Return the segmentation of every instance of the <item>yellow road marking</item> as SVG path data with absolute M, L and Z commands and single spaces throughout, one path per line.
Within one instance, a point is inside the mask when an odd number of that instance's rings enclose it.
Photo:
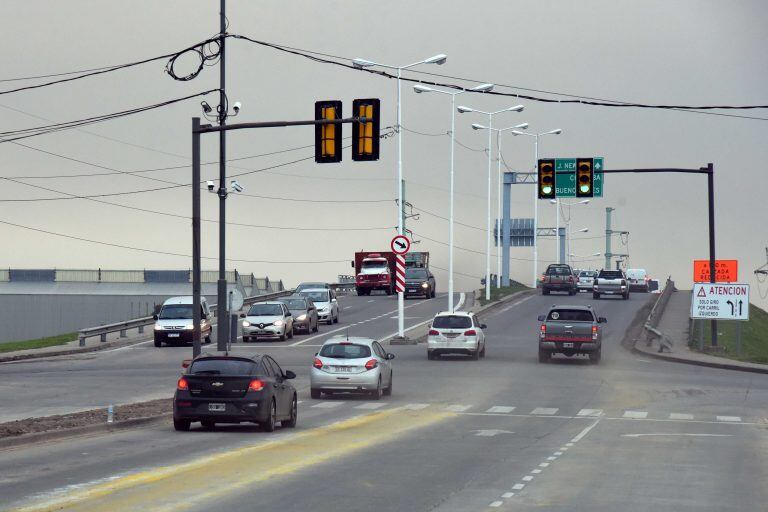
M 191 461 L 135 473 L 77 488 L 69 492 L 18 508 L 14 512 L 45 512 L 57 510 L 90 511 L 140 511 L 167 512 L 185 510 L 214 498 L 236 493 L 258 483 L 288 475 L 335 458 L 346 456 L 363 449 L 392 440 L 407 431 L 427 426 L 457 415 L 445 412 L 410 411 L 401 409 L 393 409 L 356 417 L 277 440 L 206 456 Z

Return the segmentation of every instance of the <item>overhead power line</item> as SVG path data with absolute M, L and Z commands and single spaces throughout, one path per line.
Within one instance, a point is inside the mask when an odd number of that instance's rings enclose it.
M 696 105 L 652 104 L 617 100 L 603 99 L 549 91 L 544 91 L 500 84 L 496 83 L 500 87 L 521 90 L 535 91 L 553 95 L 566 97 L 572 99 L 547 98 L 526 94 L 493 91 L 481 93 L 491 95 L 511 97 L 537 102 L 557 104 L 578 104 L 583 105 L 616 108 L 635 108 L 680 111 L 692 113 L 718 115 L 756 120 L 768 121 L 768 118 L 737 115 L 714 112 L 706 112 L 710 110 L 740 110 L 767 109 L 768 105 L 763 104 L 753 105 Z M 350 64 L 351 58 L 308 50 L 257 40 L 246 36 L 234 34 L 230 37 L 248 41 L 255 44 L 302 57 L 319 63 L 330 64 L 393 79 L 398 77 L 384 70 L 365 68 L 358 68 Z M 405 81 L 454 89 L 465 89 L 456 84 L 410 78 L 401 76 L 400 79 Z M 476 83 L 488 83 L 488 80 L 442 75 L 414 70 L 413 73 Z

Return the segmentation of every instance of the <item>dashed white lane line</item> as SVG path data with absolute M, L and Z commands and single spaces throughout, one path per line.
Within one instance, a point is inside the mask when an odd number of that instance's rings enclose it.
M 543 462 L 539 464 L 539 467 L 545 468 L 549 466 L 551 464 L 547 462 Z
M 740 422 L 742 421 L 741 417 L 737 416 L 716 416 L 716 420 L 719 422 Z
M 497 508 L 500 507 L 503 503 L 502 501 L 495 501 L 491 503 L 490 502 L 489 507 Z
M 558 412 L 559 408 L 536 408 L 529 414 L 536 415 L 554 415 Z
M 675 413 L 670 413 L 669 418 L 669 419 L 674 420 L 693 420 L 694 418 L 695 417 L 691 414 Z
M 311 406 L 311 407 L 316 408 L 335 408 L 344 405 L 344 402 L 321 402 L 316 404 Z
M 445 407 L 445 410 L 451 412 L 464 412 L 472 407 L 470 406 L 472 405 L 452 404 L 454 405 L 449 405 Z
M 603 415 L 603 410 L 601 409 L 581 409 L 577 414 L 577 416 L 584 417 L 598 417 Z
M 515 410 L 515 407 L 509 406 L 494 406 L 485 411 L 488 413 L 509 413 Z
M 511 488 L 514 490 L 522 490 L 525 486 L 525 484 L 516 484 Z
M 562 456 L 563 454 L 563 452 L 559 451 L 554 452 L 554 455 L 557 456 Z
M 550 456 L 545 460 L 552 461 L 554 461 L 558 458 L 554 456 Z
M 362 404 L 361 404 L 354 407 L 356 409 L 375 410 L 386 406 L 388 404 L 377 402 L 370 402 Z
M 507 492 L 503 494 L 502 493 L 502 498 L 510 498 L 514 496 L 516 494 L 512 492 Z
M 530 472 L 533 474 L 538 474 L 542 473 L 542 470 L 540 469 L 534 469 Z
M 369 300 L 366 302 L 371 303 L 375 302 L 375 300 Z
M 644 411 L 633 411 L 629 410 L 624 412 L 623 416 L 624 418 L 637 419 L 643 419 L 647 418 L 648 412 Z
M 533 480 L 535 476 L 529 475 L 522 477 L 522 481 L 529 482 Z
M 420 403 L 413 403 L 409 404 L 406 404 L 403 408 L 403 409 L 408 410 L 421 410 L 426 408 L 430 406 L 430 404 Z

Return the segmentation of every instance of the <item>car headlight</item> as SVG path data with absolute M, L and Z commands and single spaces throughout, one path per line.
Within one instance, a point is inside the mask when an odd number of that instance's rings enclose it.
M 306 314 L 303 314 L 295 318 L 299 321 L 305 321 L 307 319 L 307 315 Z
M 193 330 L 194 326 L 193 324 L 188 324 L 183 328 L 186 330 Z
M 274 325 L 278 327 L 280 327 L 285 323 L 281 320 L 278 320 L 274 322 Z
M 242 326 L 244 327 L 248 327 L 252 325 L 251 324 L 249 321 L 246 320 L 242 322 Z
M 430 287 L 429 286 L 428 282 L 425 282 L 421 284 L 421 287 L 426 289 L 426 288 Z
M 154 328 L 154 330 L 159 331 L 164 330 L 164 327 L 161 325 L 155 325 Z

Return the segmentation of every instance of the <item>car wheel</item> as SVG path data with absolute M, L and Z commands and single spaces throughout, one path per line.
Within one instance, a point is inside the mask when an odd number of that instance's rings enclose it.
M 337 313 L 336 317 L 335 315 L 334 323 L 338 324 L 339 322 L 339 314 Z
M 372 391 L 371 394 L 373 399 L 375 400 L 379 400 L 383 397 L 383 392 L 381 378 L 380 376 L 379 378 L 376 390 Z
M 315 324 L 314 329 L 313 327 L 312 332 L 318 332 L 319 328 L 319 322 L 316 321 Z
M 173 421 L 174 429 L 177 431 L 189 431 L 190 428 L 191 422 L 190 420 L 182 419 L 178 419 L 174 418 Z
M 471 359 L 477 361 L 479 358 L 479 349 L 475 351 L 470 355 Z
M 427 355 L 428 360 L 433 360 L 435 359 L 435 355 L 430 351 L 429 352 L 428 350 Z
M 383 394 L 387 396 L 391 396 L 392 392 L 393 382 L 393 377 L 391 373 L 390 378 L 390 382 L 388 387 L 384 389 Z
M 211 341 L 211 337 L 210 332 L 209 334 L 205 336 L 204 341 L 205 339 L 205 344 L 209 344 L 213 341 Z
M 629 298 L 629 293 L 627 293 L 623 295 L 623 300 L 628 300 Z
M 539 349 L 538 357 L 539 361 L 539 363 L 547 363 L 549 362 L 551 358 L 551 354 L 545 350 Z
M 601 348 L 597 349 L 599 350 L 589 353 L 589 358 L 591 363 L 594 364 L 598 364 L 601 360 Z
M 155 339 L 154 342 L 154 346 L 157 348 L 161 348 L 162 346 L 162 341 L 158 339 Z
M 266 432 L 273 432 L 275 428 L 276 424 L 276 404 L 274 398 L 271 402 L 271 405 L 269 415 L 265 422 L 261 424 L 262 429 Z
M 593 299 L 595 300 L 599 300 L 600 298 L 600 294 L 598 293 L 593 293 Z
M 285 341 L 286 339 L 286 334 L 284 334 L 286 333 L 282 334 L 279 338 L 280 341 Z
M 215 421 L 211 420 L 201 420 L 201 426 L 207 430 L 213 430 L 215 427 Z
M 316 399 L 320 399 L 322 395 L 322 394 L 321 390 L 315 388 L 311 388 L 310 392 L 311 398 Z
M 542 295 L 549 295 L 550 293 L 550 291 L 548 289 L 544 288 L 542 288 Z
M 289 334 L 288 335 L 288 339 L 292 339 L 294 335 L 294 331 L 293 326 Z
M 250 337 L 245 335 L 242 336 L 242 341 L 243 343 L 247 343 L 250 342 Z
M 292 399 L 291 411 L 290 416 L 288 420 L 281 420 L 281 427 L 286 428 L 295 428 L 297 424 L 297 399 L 295 394 Z
M 480 352 L 480 357 L 484 358 L 486 354 L 486 347 L 484 343 L 482 350 Z

